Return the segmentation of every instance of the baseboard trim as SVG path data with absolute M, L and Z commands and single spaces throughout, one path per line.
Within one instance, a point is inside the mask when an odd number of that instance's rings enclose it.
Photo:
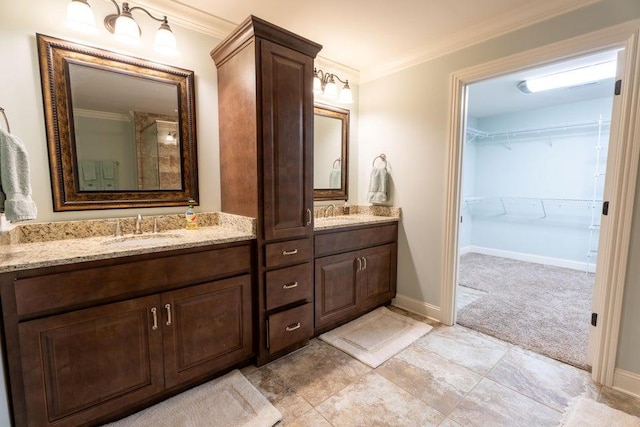
M 537 255 L 517 252 L 477 246 L 467 246 L 459 250 L 460 255 L 468 253 L 475 253 L 494 256 L 529 262 L 566 268 L 582 271 L 586 268 L 588 272 L 595 272 L 596 263 L 587 263 L 564 259 L 548 257 Z
M 640 399 L 640 374 L 635 373 L 617 368 L 614 371 L 613 388 L 617 390 L 633 396 Z
M 397 294 L 395 298 L 392 301 L 392 305 L 408 311 L 428 318 L 432 320 L 440 322 L 441 315 L 440 308 L 431 304 L 401 294 Z

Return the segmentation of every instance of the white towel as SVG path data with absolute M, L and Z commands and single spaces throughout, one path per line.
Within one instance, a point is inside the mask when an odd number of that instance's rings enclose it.
M 368 197 L 368 203 L 387 203 L 389 200 L 389 176 L 386 167 L 381 167 L 377 168 L 373 168 L 370 178 Z
M 83 160 L 82 162 L 81 160 L 82 175 L 84 180 L 87 181 L 94 181 L 97 179 L 96 168 L 96 162 L 94 161 Z
M 116 178 L 116 162 L 114 161 L 102 161 L 102 175 L 104 179 L 108 179 L 112 180 Z
M 329 183 L 329 188 L 332 189 L 340 189 L 342 184 L 341 179 L 341 170 L 339 169 L 334 169 L 330 172 Z
M 4 211 L 7 220 L 13 222 L 32 220 L 37 217 L 37 208 L 31 197 L 31 188 L 28 155 L 25 147 L 22 141 L 18 138 L 0 129 L 0 211 Z

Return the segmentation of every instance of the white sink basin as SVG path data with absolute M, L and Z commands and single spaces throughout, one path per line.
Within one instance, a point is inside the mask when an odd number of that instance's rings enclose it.
M 134 235 L 115 238 L 104 243 L 107 245 L 121 247 L 131 247 L 144 246 L 168 244 L 175 242 L 176 237 L 177 239 L 181 235 L 173 234 L 145 234 L 141 235 Z

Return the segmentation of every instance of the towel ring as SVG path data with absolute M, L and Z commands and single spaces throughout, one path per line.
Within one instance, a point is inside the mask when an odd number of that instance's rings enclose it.
M 9 121 L 4 108 L 0 107 L 0 113 L 3 115 L 5 123 L 6 123 L 8 133 L 11 133 Z
M 372 167 L 375 167 L 375 164 L 377 159 L 381 159 L 384 163 L 385 169 L 387 166 L 387 162 L 386 155 L 383 153 L 374 158 L 372 163 Z
M 337 162 L 339 166 L 341 163 L 341 158 L 339 158 L 337 159 L 333 162 L 333 164 L 332 168 L 334 169 L 336 168 L 336 164 Z

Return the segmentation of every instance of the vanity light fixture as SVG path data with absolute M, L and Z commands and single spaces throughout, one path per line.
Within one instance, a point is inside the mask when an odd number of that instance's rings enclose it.
M 533 93 L 553 89 L 567 87 L 572 87 L 595 83 L 595 82 L 609 78 L 615 77 L 616 71 L 616 61 L 609 61 L 575 69 L 539 77 L 522 81 L 518 84 L 518 88 L 525 93 Z
M 155 38 L 155 49 L 159 52 L 166 55 L 178 55 L 176 39 L 170 28 L 166 15 L 160 18 L 154 16 L 144 8 L 139 6 L 129 7 L 128 2 L 123 2 L 121 8 L 115 0 L 110 0 L 116 7 L 117 13 L 108 15 L 104 19 L 104 24 L 108 31 L 114 34 L 119 40 L 129 44 L 140 44 L 141 30 L 131 14 L 135 10 L 141 10 L 154 20 L 161 23 Z M 95 32 L 95 17 L 87 0 L 72 0 L 67 9 L 67 22 L 75 28 L 82 29 L 86 31 L 91 29 Z
M 324 72 L 314 67 L 313 90 L 315 95 L 323 94 L 327 97 L 333 99 L 338 98 L 339 101 L 345 103 L 353 103 L 352 93 L 348 81 L 340 79 L 336 74 Z M 339 94 L 335 79 L 345 84 Z

